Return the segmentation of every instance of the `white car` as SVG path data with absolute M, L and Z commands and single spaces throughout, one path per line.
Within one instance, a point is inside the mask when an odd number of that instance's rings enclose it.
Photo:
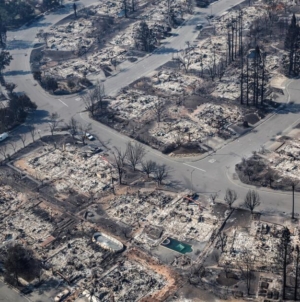
M 63 299 L 67 297 L 70 293 L 71 292 L 67 289 L 64 290 L 58 294 L 57 295 L 54 299 L 55 302 L 59 302 L 64 300 Z
M 86 137 L 91 141 L 95 139 L 94 136 L 89 133 L 86 133 Z
M 5 140 L 8 136 L 8 133 L 3 133 L 1 134 L 0 135 L 0 141 L 1 141 Z

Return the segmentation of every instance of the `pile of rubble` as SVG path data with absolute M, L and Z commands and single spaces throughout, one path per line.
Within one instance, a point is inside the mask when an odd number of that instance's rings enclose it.
M 166 193 L 154 191 L 144 191 L 130 195 L 122 195 L 109 202 L 110 207 L 107 211 L 110 217 L 113 217 L 123 223 L 132 226 L 136 232 L 135 239 L 146 246 L 155 246 L 159 245 L 164 237 L 169 236 L 178 238 L 180 240 L 194 240 L 202 242 L 206 242 L 211 238 L 212 234 L 222 220 L 217 218 L 212 212 L 210 208 L 202 206 L 200 202 L 195 202 L 189 199 L 185 199 L 186 192 L 175 196 L 167 195 Z
M 233 133 L 228 129 L 233 123 L 241 122 L 243 117 L 242 112 L 237 106 L 227 106 L 215 105 L 210 103 L 206 103 L 197 107 L 198 108 L 191 113 L 187 112 L 184 108 L 173 108 L 173 114 L 174 121 L 157 123 L 149 132 L 160 141 L 166 144 L 171 143 L 202 142 L 209 137 L 217 136 L 221 136 L 228 139 Z
M 36 152 L 31 153 L 28 157 L 22 159 L 15 162 L 15 166 L 20 167 L 28 173 L 42 181 L 50 181 L 54 186 L 58 192 L 69 192 L 70 188 L 74 190 L 85 194 L 92 193 L 98 193 L 110 187 L 112 177 L 117 177 L 111 164 L 99 154 L 94 154 L 89 157 L 81 149 L 71 145 L 67 145 L 63 150 L 58 149 L 52 150 L 45 149 L 40 149 Z
M 146 95 L 142 92 L 137 90 L 130 90 L 124 94 L 120 94 L 117 98 L 109 103 L 109 109 L 114 112 L 117 116 L 125 120 L 149 121 L 149 119 L 152 119 L 155 113 L 154 112 L 155 105 L 160 102 L 164 102 L 164 99 L 151 95 Z
M 281 147 L 274 152 L 269 155 L 269 159 L 271 166 L 274 170 L 278 171 L 281 176 L 291 178 L 296 180 L 300 179 L 299 171 L 300 169 L 300 140 L 291 140 L 285 142 L 282 147 Z
M 143 192 L 134 193 L 131 195 L 122 195 L 116 198 L 110 202 L 110 207 L 107 211 L 108 215 L 125 223 L 132 226 L 136 226 L 142 222 L 152 221 L 155 224 L 159 224 L 163 223 L 164 216 L 167 214 L 176 199 L 176 197 L 173 201 L 173 196 L 167 194 L 159 191 L 147 191 Z
M 26 202 L 27 198 L 26 194 L 15 191 L 11 186 L 7 185 L 0 185 L 0 193 L 1 197 L 0 208 L 0 220 L 5 219 L 3 218 L 10 214 L 9 213 L 16 211 L 22 204 L 22 203 Z
M 99 247 L 92 249 L 91 245 L 90 238 L 82 237 L 84 238 L 80 238 L 72 239 L 64 243 L 63 246 L 60 246 L 56 249 L 54 254 L 45 262 L 45 266 L 52 269 L 53 271 L 57 272 L 65 279 L 72 283 L 76 280 L 85 279 L 91 277 L 97 271 L 98 274 L 104 272 L 100 265 L 102 261 L 104 256 L 106 256 L 110 253 L 104 250 Z
M 13 238 L 9 239 L 19 239 L 21 238 L 31 245 L 40 243 L 44 241 L 51 234 L 54 229 L 53 225 L 49 218 L 45 220 L 43 217 L 36 215 L 34 207 L 32 204 L 26 204 L 19 208 L 12 214 L 6 217 L 2 222 L 0 226 L 1 227 L 1 231 L 2 242 L 4 242 L 6 237 L 11 234 L 14 234 Z
M 53 26 L 50 30 L 50 38 L 47 39 L 48 46 L 51 49 L 66 51 L 75 51 L 79 48 L 88 48 L 94 43 L 95 39 L 93 38 L 87 38 L 87 33 L 93 28 L 91 20 L 87 20 L 83 18 L 79 18 L 79 19 L 72 21 L 65 25 Z
M 236 228 L 227 233 L 228 235 L 225 248 L 220 259 L 220 263 L 224 263 L 228 262 L 233 263 L 243 263 L 244 251 L 250 252 L 252 259 L 255 259 L 255 266 L 260 269 L 267 268 L 267 270 L 278 265 L 277 260 L 278 254 L 277 249 L 282 231 L 284 227 L 277 224 L 266 223 L 259 221 L 252 221 L 251 225 L 249 229 L 241 228 Z
M 167 70 L 163 70 L 154 75 L 151 79 L 152 82 L 154 87 L 163 91 L 169 94 L 189 94 L 194 91 L 195 88 L 199 85 L 202 80 L 193 76 L 188 76 L 178 72 L 175 72 Z

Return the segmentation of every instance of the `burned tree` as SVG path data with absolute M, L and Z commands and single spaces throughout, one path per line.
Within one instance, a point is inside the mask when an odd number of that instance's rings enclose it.
M 136 6 L 137 0 L 131 0 L 131 10 L 134 12 L 136 10 Z
M 268 168 L 267 172 L 265 176 L 265 177 L 269 184 L 269 187 L 272 188 L 272 183 L 273 183 L 275 179 L 274 175 L 275 173 L 272 169 Z
M 154 172 L 156 168 L 156 163 L 151 160 L 149 160 L 145 162 L 142 162 L 142 167 L 143 173 L 144 171 L 147 175 L 149 179 L 150 175 L 150 174 Z
M 137 142 L 133 143 L 132 142 L 128 142 L 127 144 L 126 153 L 126 158 L 129 163 L 135 172 L 136 168 L 136 166 L 141 162 L 146 153 L 145 148 L 143 145 Z
M 253 269 L 253 265 L 255 261 L 255 258 L 248 249 L 245 249 L 242 253 L 242 260 L 240 264 L 239 262 L 239 267 L 241 274 L 242 277 L 245 281 L 247 290 L 247 294 L 250 295 L 251 285 L 252 281 L 254 278 Z
M 135 45 L 136 48 L 142 51 L 151 52 L 155 47 L 156 42 L 156 38 L 153 30 L 149 28 L 146 22 L 145 21 L 141 21 L 137 27 L 135 31 L 134 37 Z
M 285 40 L 284 46 L 288 53 L 287 72 L 288 75 L 297 75 L 299 74 L 300 66 L 299 50 L 300 44 L 299 46 L 300 40 L 300 30 L 296 20 L 295 14 L 293 14 L 291 21 L 291 23 L 288 28 Z
M 128 18 L 128 0 L 121 0 L 122 6 L 122 10 L 123 8 L 125 18 Z
M 6 159 L 8 155 L 7 150 L 7 145 L 5 144 L 6 145 L 2 145 L 0 148 L 0 154 L 3 155 L 4 159 Z
M 268 73 L 265 66 L 266 58 L 266 52 L 262 50 L 258 45 L 256 48 L 246 52 L 246 66 L 244 71 L 244 59 L 242 54 L 241 61 L 240 86 L 240 94 L 241 92 L 240 101 L 242 105 L 244 102 L 244 95 L 246 92 L 246 103 L 248 107 L 252 98 L 252 105 L 256 106 L 263 105 L 265 97 L 266 88 Z M 242 45 L 242 52 L 244 51 Z
M 222 254 L 224 251 L 224 249 L 226 245 L 227 237 L 226 233 L 222 232 L 220 232 L 219 231 L 218 235 L 217 239 L 218 237 L 217 246 L 219 246 L 221 249 Z
M 19 135 L 20 141 L 21 139 L 24 149 L 26 145 L 27 134 L 25 133 L 23 133 Z
M 83 145 L 84 145 L 87 138 L 88 133 L 92 130 L 92 126 L 89 122 L 88 124 L 80 124 L 79 123 L 78 128 L 80 135 L 81 140 Z
M 157 165 L 155 170 L 154 172 L 155 178 L 157 182 L 158 186 L 162 184 L 163 180 L 165 180 L 169 175 L 167 166 L 164 164 L 162 165 Z
M 77 120 L 73 117 L 72 117 L 67 124 L 68 130 L 73 139 L 74 139 L 75 136 L 78 130 L 78 124 Z
M 94 97 L 97 101 L 99 105 L 98 108 L 103 109 L 103 101 L 105 97 L 105 90 L 104 85 L 97 81 L 97 82 L 93 90 L 93 93 Z
M 175 16 L 174 9 L 172 4 L 174 3 L 174 0 L 166 0 L 167 4 L 167 18 L 168 24 L 170 27 L 174 27 L 173 26 L 175 22 Z
M 192 58 L 192 53 L 194 49 L 195 48 L 191 46 L 189 42 L 186 42 L 187 46 L 186 48 L 180 51 L 177 55 L 177 61 L 179 62 L 179 66 L 184 68 L 186 74 L 187 73 L 188 73 L 190 66 L 192 62 L 191 60 Z
M 158 101 L 154 103 L 153 110 L 153 111 L 156 116 L 158 124 L 160 121 L 161 123 L 161 118 L 164 112 L 165 106 L 164 102 L 162 100 L 158 100 Z
M 64 120 L 60 119 L 59 113 L 55 112 L 51 114 L 50 118 L 49 127 L 50 132 L 53 138 L 54 134 L 54 132 L 58 130 L 58 128 L 59 124 Z
M 15 153 L 17 149 L 17 145 L 16 141 L 11 141 L 10 143 L 9 141 L 9 145 L 13 148 L 14 153 Z
M 118 147 L 114 147 L 113 155 L 114 159 L 114 165 L 117 170 L 119 178 L 119 184 L 122 184 L 122 181 L 125 170 L 124 171 L 125 166 L 125 162 L 127 154 L 126 155 L 126 151 L 124 152 L 121 151 L 123 150 L 116 148 Z
M 73 7 L 75 18 L 77 18 L 77 6 L 75 2 L 73 5 Z
M 228 188 L 226 191 L 225 198 L 224 196 L 224 200 L 228 205 L 231 210 L 232 208 L 232 204 L 236 201 L 237 197 L 237 194 L 235 190 Z
M 30 134 L 32 139 L 32 143 L 33 141 L 34 143 L 35 139 L 37 132 L 35 127 L 33 126 L 35 125 L 32 125 L 28 127 L 29 129 Z
M 210 198 L 213 204 L 215 204 L 215 201 L 218 196 L 218 193 L 212 193 L 211 195 L 210 193 Z
M 259 195 L 256 191 L 252 190 L 249 190 L 246 195 L 244 202 L 244 206 L 250 210 L 251 212 L 251 214 L 253 214 L 253 210 L 258 206 L 260 205 L 260 199 Z
M 292 192 L 292 219 L 295 219 L 295 212 L 294 214 L 295 210 L 294 212 L 295 206 L 295 187 L 297 186 L 297 182 L 293 181 L 291 182 Z
M 99 107 L 99 104 L 97 99 L 95 96 L 94 91 L 90 91 L 86 93 L 88 94 L 83 95 L 82 97 L 85 107 L 86 110 L 90 113 L 92 117 L 94 117 Z
M 96 114 L 97 114 L 98 110 L 103 108 L 103 101 L 105 96 L 105 92 L 104 85 L 97 81 L 97 83 L 93 89 L 89 91 L 86 95 L 83 96 L 83 101 L 85 105 L 86 110 L 90 112 L 93 118 Z
M 187 11 L 188 13 L 193 14 L 195 5 L 195 1 L 193 0 L 186 0 L 185 2 Z

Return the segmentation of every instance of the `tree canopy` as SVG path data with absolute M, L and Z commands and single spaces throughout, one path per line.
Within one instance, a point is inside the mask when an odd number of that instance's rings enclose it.
M 6 67 L 10 65 L 10 63 L 12 60 L 13 59 L 9 52 L 2 50 L 0 54 L 0 75 L 5 68 Z

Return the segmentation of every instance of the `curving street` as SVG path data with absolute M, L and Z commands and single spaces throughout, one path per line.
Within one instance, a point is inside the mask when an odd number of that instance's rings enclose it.
M 226 145 L 212 154 L 202 159 L 176 159 L 163 155 L 159 152 L 147 147 L 147 157 L 159 163 L 163 163 L 171 168 L 171 181 L 178 182 L 181 186 L 191 188 L 200 193 L 207 194 L 214 192 L 219 192 L 219 200 L 223 199 L 225 190 L 229 187 L 237 190 L 240 204 L 249 188 L 237 181 L 233 181 L 234 168 L 236 163 L 240 162 L 241 158 L 250 156 L 254 150 L 258 150 L 262 145 L 266 144 L 279 133 L 283 133 L 300 122 L 300 116 L 299 107 L 300 101 L 297 95 L 300 80 L 295 80 L 287 83 L 285 99 L 291 102 L 283 109 L 278 111 L 264 121 L 251 132 Z M 72 3 L 68 3 L 65 8 L 52 13 L 26 27 L 8 33 L 8 49 L 13 57 L 13 61 L 4 73 L 6 80 L 17 84 L 17 91 L 24 91 L 38 106 L 33 119 L 28 121 L 35 124 L 42 133 L 47 133 L 47 115 L 57 111 L 66 122 L 72 115 L 79 119 L 84 119 L 92 124 L 94 133 L 111 147 L 116 146 L 124 148 L 129 139 L 113 130 L 97 122 L 90 120 L 87 114 L 83 112 L 84 106 L 77 96 L 51 96 L 42 89 L 33 78 L 30 69 L 29 57 L 34 44 L 38 42 L 35 37 L 37 32 L 41 29 L 46 29 L 72 12 Z M 196 38 L 195 25 L 200 21 L 206 21 L 205 16 L 211 13 L 211 8 L 199 9 L 200 14 L 194 15 L 181 27 L 176 30 L 177 36 L 169 38 L 163 47 L 154 53 L 135 63 L 125 63 L 123 71 L 115 76 L 107 79 L 104 83 L 106 93 L 112 95 L 135 80 L 150 73 L 171 59 L 173 53 L 183 48 L 186 41 L 192 41 Z M 267 211 L 291 212 L 291 195 L 258 188 L 261 199 L 260 209 Z M 214 15 L 220 15 L 230 7 L 239 3 L 241 0 L 222 0 L 213 4 L 212 11 Z M 93 4 L 95 0 L 80 1 L 86 6 Z M 295 211 L 300 213 L 300 203 L 296 199 Z

